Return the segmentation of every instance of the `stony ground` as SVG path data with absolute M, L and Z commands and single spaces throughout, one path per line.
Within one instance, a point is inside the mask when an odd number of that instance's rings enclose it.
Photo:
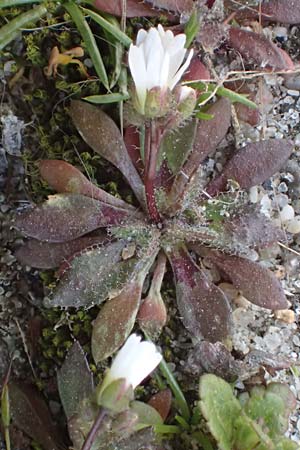
M 298 409 L 291 418 L 289 436 L 300 443 L 300 342 L 299 327 L 300 305 L 300 281 L 299 277 L 300 255 L 300 147 L 300 72 L 291 75 L 273 74 L 260 77 L 256 100 L 260 106 L 262 115 L 260 124 L 255 127 L 239 122 L 235 122 L 230 134 L 220 148 L 232 142 L 239 145 L 243 142 L 264 138 L 292 137 L 296 145 L 294 153 L 284 169 L 261 187 L 251 189 L 249 196 L 252 203 L 260 203 L 264 212 L 286 231 L 286 241 L 283 246 L 278 244 L 252 256 L 273 270 L 281 281 L 291 305 L 291 309 L 273 314 L 250 304 L 230 285 L 223 286 L 232 301 L 234 312 L 233 351 L 240 360 L 250 352 L 259 350 L 282 359 L 292 361 L 291 368 L 271 373 L 267 371 L 258 373 L 256 364 L 249 364 L 243 378 L 237 385 L 237 389 L 242 389 L 247 378 L 252 377 L 278 380 L 287 382 L 298 399 Z M 11 354 L 14 356 L 13 374 L 35 378 L 35 369 L 30 367 L 32 356 L 37 350 L 37 340 L 40 335 L 39 312 L 44 294 L 42 282 L 37 271 L 21 267 L 13 256 L 13 249 L 18 242 L 19 237 L 10 227 L 10 221 L 15 211 L 30 199 L 26 181 L 27 167 L 22 157 L 29 133 L 30 120 L 18 110 L 15 100 L 11 101 L 6 83 L 9 72 L 8 64 L 1 74 L 2 85 L 1 108 L 2 141 L 0 145 L 0 217 L 2 224 L 1 230 L 0 269 L 0 378 L 4 376 Z M 169 313 L 174 319 L 164 333 L 171 343 L 168 350 L 172 353 L 169 359 L 179 382 L 189 391 L 194 387 L 186 366 L 186 354 L 193 346 L 186 333 L 175 319 L 177 312 L 175 307 L 170 305 Z M 288 51 L 295 62 L 299 57 L 300 27 L 289 27 L 275 26 L 265 28 L 264 33 L 273 35 Z M 207 174 L 218 171 L 223 162 L 221 150 L 215 157 L 208 160 L 206 166 Z M 21 440 L 20 449 L 25 450 L 25 443 Z M 57 409 L 57 404 L 53 402 L 53 410 Z M 44 374 L 39 372 L 38 377 Z

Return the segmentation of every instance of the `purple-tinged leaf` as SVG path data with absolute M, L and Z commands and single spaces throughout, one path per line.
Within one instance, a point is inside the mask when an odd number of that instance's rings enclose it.
M 235 180 L 242 189 L 248 189 L 253 186 L 260 184 L 264 182 L 281 168 L 292 153 L 293 145 L 291 141 L 283 139 L 270 139 L 272 140 L 260 141 L 256 143 L 251 143 L 239 149 L 225 165 L 221 174 L 210 182 L 205 189 L 209 195 L 214 196 L 220 192 L 225 190 L 229 179 Z
M 81 194 L 114 206 L 132 210 L 135 207 L 115 197 L 96 186 L 85 177 L 77 168 L 66 162 L 61 160 L 43 160 L 39 162 L 39 169 L 42 177 L 53 189 L 59 193 L 66 193 Z
M 82 101 L 72 101 L 70 109 L 70 115 L 78 131 L 87 144 L 96 152 L 113 164 L 120 170 L 133 190 L 137 198 L 143 207 L 145 204 L 145 196 L 144 187 L 140 177 L 129 156 L 119 129 L 113 120 L 99 108 L 95 106 Z
M 279 228 L 274 226 L 271 221 L 263 214 L 258 211 L 257 208 L 250 205 L 247 205 L 238 210 L 227 219 L 225 217 L 222 226 L 222 236 L 229 244 L 232 243 L 232 248 L 238 248 L 239 243 L 248 248 L 263 248 L 281 240 L 285 240 L 285 233 Z
M 194 4 L 193 0 L 145 0 L 146 3 L 149 4 L 154 8 L 165 10 L 172 12 L 178 15 L 179 15 L 184 12 L 191 12 L 193 8 Z
M 119 349 L 129 335 L 134 325 L 140 302 L 142 290 L 142 283 L 137 280 L 133 280 L 127 285 L 119 295 L 112 299 L 107 301 L 100 311 L 93 324 L 92 341 L 92 352 L 94 360 L 97 364 L 101 361 L 112 355 L 115 351 Z
M 184 165 L 176 177 L 169 195 L 170 208 L 174 209 L 174 204 L 177 209 L 178 207 L 176 204 L 183 196 L 193 176 L 198 169 L 200 165 L 211 152 L 215 151 L 217 146 L 225 136 L 230 125 L 231 115 L 231 105 L 229 100 L 225 98 L 221 98 L 212 106 L 208 109 L 207 113 L 213 115 L 213 119 L 205 121 L 200 119 L 197 129 L 193 149 Z
M 207 341 L 203 341 L 196 344 L 189 353 L 186 369 L 191 373 L 198 376 L 204 373 L 211 373 L 221 377 L 229 381 L 232 381 L 236 379 L 239 373 L 239 365 L 234 359 L 229 350 L 220 342 L 212 343 Z
M 91 395 L 94 389 L 93 376 L 89 368 L 88 363 L 83 350 L 79 343 L 76 341 L 70 349 L 62 366 L 57 373 L 58 388 L 60 397 L 67 419 L 69 419 L 75 414 L 79 412 L 80 402 Z
M 57 267 L 65 260 L 89 247 L 91 247 L 104 242 L 108 239 L 106 234 L 90 237 L 83 237 L 70 241 L 62 243 L 49 243 L 31 239 L 29 240 L 23 245 L 16 250 L 15 255 L 18 260 L 21 264 L 42 269 L 51 269 Z
M 294 64 L 288 55 L 267 38 L 264 35 L 234 27 L 230 27 L 229 31 L 228 44 L 241 54 L 247 61 L 253 61 L 262 68 L 270 68 L 276 70 L 294 70 Z
M 157 235 L 154 231 L 146 244 L 137 250 L 139 256 L 133 255 L 124 259 L 124 250 L 126 249 L 127 241 L 122 240 L 94 249 L 90 249 L 72 259 L 69 264 L 69 268 L 65 271 L 59 284 L 53 294 L 53 297 L 46 301 L 46 307 L 60 306 L 65 308 L 70 307 L 83 307 L 88 308 L 101 303 L 107 299 L 116 297 L 133 278 L 136 272 L 142 270 L 149 257 L 156 251 L 157 245 Z
M 137 432 L 128 438 L 123 439 L 119 444 L 118 448 L 124 450 L 139 450 L 143 449 L 148 450 L 165 450 L 166 446 L 162 446 L 162 442 L 157 442 L 160 440 L 157 436 L 152 427 L 148 427 Z
M 30 385 L 10 383 L 9 388 L 11 414 L 15 425 L 36 441 L 46 450 L 63 450 L 65 447 L 62 442 L 62 438 L 58 429 L 54 424 L 51 416 L 45 401 L 37 389 Z
M 56 194 L 58 195 L 49 196 L 47 201 L 40 205 L 25 211 L 18 215 L 15 220 L 15 226 L 25 235 L 43 241 L 58 243 L 75 239 L 101 227 L 123 224 L 126 220 L 141 216 L 138 211 L 134 212 L 112 206 L 94 199 L 77 194 Z
M 140 269 L 139 274 L 125 286 L 119 295 L 107 301 L 100 311 L 93 325 L 92 342 L 92 353 L 96 364 L 110 356 L 121 347 L 129 335 L 134 325 L 137 313 L 140 305 L 142 290 L 145 278 L 158 250 L 156 250 L 153 257 L 148 260 L 144 267 Z
M 185 73 L 183 77 L 183 79 L 186 83 L 186 81 L 205 80 L 210 80 L 210 73 L 206 66 L 204 65 L 200 59 L 200 55 L 198 54 L 193 57 L 188 69 Z
M 237 12 L 237 19 L 244 18 L 255 19 L 260 17 L 265 21 L 278 22 L 288 24 L 300 24 L 300 5 L 299 0 L 288 0 L 288 4 L 286 0 L 270 0 L 267 2 L 264 1 L 261 5 L 261 10 L 255 10 L 255 8 L 246 8 L 241 10 Z
M 158 252 L 158 247 L 153 243 L 152 247 L 149 247 L 148 255 L 142 259 L 138 272 L 131 281 L 125 285 L 124 289 L 115 297 L 108 300 L 101 309 L 93 325 L 92 340 L 92 353 L 96 364 L 110 356 L 121 347 L 129 335 L 134 325 L 136 317 L 140 304 L 143 286 L 145 279 L 152 264 Z
M 137 0 L 126 0 L 126 18 L 139 17 L 155 17 L 161 15 L 161 11 L 154 10 L 151 6 Z M 103 0 L 96 0 L 91 4 L 97 9 L 103 12 L 110 14 L 114 16 L 121 17 L 123 13 L 123 5 L 122 0 L 109 0 L 111 1 Z
M 156 409 L 164 421 L 166 420 L 170 412 L 172 401 L 172 393 L 170 389 L 166 388 L 166 389 L 160 391 L 152 396 L 148 402 L 149 405 Z
M 166 249 L 174 274 L 176 287 L 176 293 L 178 308 L 183 322 L 186 327 L 195 337 L 199 338 L 203 337 L 212 342 L 219 341 L 227 337 L 230 327 L 230 307 L 227 299 L 220 289 L 213 284 L 194 262 L 184 246 L 170 249 Z
M 230 280 L 235 287 L 242 292 L 245 297 L 251 302 L 261 307 L 273 310 L 288 308 L 288 304 L 282 287 L 279 281 L 271 271 L 257 263 L 241 257 L 228 255 L 215 251 L 209 251 L 209 258 Z

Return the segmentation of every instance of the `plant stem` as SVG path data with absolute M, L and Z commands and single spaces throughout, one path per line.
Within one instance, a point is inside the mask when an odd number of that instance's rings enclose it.
M 187 403 L 183 393 L 180 388 L 177 382 L 164 359 L 162 359 L 161 364 L 160 362 L 159 367 L 162 373 L 166 379 L 174 395 L 182 415 L 186 421 L 187 422 L 189 422 L 190 416 L 190 411 Z
M 94 442 L 100 427 L 107 413 L 107 410 L 103 408 L 100 408 L 97 416 L 90 430 L 82 447 L 81 450 L 90 450 Z
M 161 130 L 157 127 L 155 122 L 153 119 L 146 128 L 145 151 L 145 187 L 148 210 L 150 217 L 154 222 L 158 223 L 161 221 L 159 212 L 157 208 L 155 196 L 155 186 L 156 170 L 157 160 L 162 134 Z

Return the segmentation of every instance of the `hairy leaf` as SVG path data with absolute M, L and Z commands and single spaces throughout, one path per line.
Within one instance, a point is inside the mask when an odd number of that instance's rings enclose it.
M 96 364 L 110 356 L 119 349 L 129 335 L 134 325 L 141 297 L 142 285 L 135 280 L 129 283 L 117 297 L 107 301 L 100 311 L 93 324 L 92 341 L 92 352 L 94 360 Z
M 77 168 L 66 162 L 61 160 L 43 160 L 39 162 L 39 168 L 42 178 L 55 190 L 59 193 L 71 193 L 84 195 L 111 205 L 127 209 L 134 209 L 132 206 L 122 200 L 115 197 L 96 186 L 85 177 Z
M 234 427 L 236 418 L 240 415 L 241 407 L 237 399 L 234 397 L 231 386 L 226 382 L 220 378 L 212 374 L 206 374 L 200 377 L 200 383 L 199 387 L 200 401 L 199 405 L 202 413 L 206 420 L 210 431 L 218 443 L 219 450 L 232 450 L 234 441 L 235 433 Z
M 33 239 L 28 240 L 27 242 L 16 250 L 15 255 L 19 262 L 25 265 L 42 269 L 50 269 L 58 267 L 63 261 L 68 259 L 75 254 L 80 252 L 89 247 L 103 243 L 107 239 L 107 235 L 103 233 L 102 237 L 99 235 L 91 237 L 82 237 L 71 241 L 60 243 L 51 243 L 43 242 Z
M 193 0 L 145 0 L 147 4 L 148 2 L 152 7 L 170 11 L 176 13 L 176 14 L 180 14 L 184 12 L 190 12 L 192 9 L 194 5 Z
M 278 279 L 274 276 L 272 272 L 257 263 L 241 257 L 228 255 L 215 251 L 210 251 L 209 255 L 209 259 L 228 276 L 235 287 L 240 290 L 249 301 L 261 307 L 273 310 L 280 309 L 286 309 L 288 305 L 283 289 Z
M 169 197 L 170 206 L 172 206 L 176 201 L 182 197 L 190 182 L 192 177 L 206 157 L 212 152 L 216 150 L 217 145 L 222 141 L 226 134 L 230 125 L 231 113 L 231 108 L 230 103 L 226 98 L 222 98 L 206 111 L 213 116 L 213 119 L 205 121 L 199 121 L 194 142 L 193 149 L 181 170 L 176 177 L 171 190 Z
M 256 19 L 261 15 L 262 19 L 265 21 L 277 22 L 289 24 L 300 24 L 300 4 L 298 0 L 289 0 L 287 5 L 287 0 L 269 0 L 268 2 L 264 1 L 261 5 L 261 9 L 255 10 L 255 7 L 242 9 L 237 12 L 237 18 L 243 18 Z
M 144 403 L 140 401 L 135 401 L 131 402 L 130 407 L 132 411 L 138 414 L 138 420 L 137 429 L 141 429 L 146 427 L 160 424 L 163 422 L 162 418 L 155 408 L 148 404 Z
M 145 198 L 144 187 L 136 169 L 133 164 L 127 152 L 120 130 L 112 119 L 99 108 L 93 105 L 80 101 L 72 101 L 70 109 L 70 115 L 78 131 L 87 144 L 96 152 L 116 166 L 122 173 L 133 190 L 136 196 L 143 206 L 145 203 Z
M 58 306 L 63 307 L 78 307 L 83 306 L 87 308 L 100 304 L 108 298 L 113 298 L 120 294 L 125 285 L 132 280 L 135 273 L 140 271 L 151 256 L 157 249 L 156 233 L 148 239 L 138 251 L 138 255 L 129 256 L 124 259 L 124 253 L 126 249 L 127 241 L 121 240 L 96 249 L 89 249 L 80 255 L 71 260 L 67 269 L 53 294 L 52 298 L 46 300 L 46 307 Z
M 249 399 L 243 406 L 246 413 L 253 420 L 259 422 L 262 427 L 268 430 L 267 433 L 272 439 L 276 439 L 279 436 L 284 434 L 288 427 L 288 421 L 290 413 L 293 412 L 296 406 L 296 398 L 290 390 L 288 386 L 280 383 L 270 383 L 266 389 L 261 386 L 255 387 L 251 390 Z
M 112 206 L 94 199 L 77 194 L 56 194 L 58 195 L 49 196 L 47 201 L 42 204 L 24 212 L 18 215 L 15 220 L 15 226 L 25 235 L 43 241 L 55 243 L 63 242 L 72 240 L 99 228 L 114 225 L 121 224 L 127 219 L 134 216 L 135 212 L 130 211 Z
M 210 182 L 206 187 L 206 191 L 209 195 L 214 196 L 219 192 L 224 191 L 229 179 L 235 180 L 243 190 L 262 183 L 279 170 L 284 164 L 291 154 L 293 149 L 293 142 L 283 139 L 272 139 L 270 140 L 262 141 L 255 143 L 251 143 L 239 149 L 225 165 L 221 174 Z
M 151 6 L 141 2 L 138 0 L 127 0 L 126 5 L 126 18 L 137 17 L 155 17 L 161 15 L 161 11 L 154 10 Z M 116 16 L 121 17 L 123 12 L 122 7 L 122 0 L 110 0 L 109 2 L 106 0 L 89 0 L 88 3 L 92 4 L 96 8 L 101 11 Z
M 239 368 L 229 350 L 220 342 L 213 343 L 206 341 L 201 341 L 194 346 L 191 350 L 188 357 L 187 366 L 188 371 L 194 374 L 212 373 L 229 381 L 234 381 L 239 374 Z
M 271 220 L 269 219 L 254 206 L 247 205 L 242 208 L 238 209 L 222 222 L 222 231 L 221 240 L 224 239 L 224 245 L 229 248 L 238 249 L 242 244 L 244 247 L 255 248 L 263 248 L 281 240 L 285 241 L 285 233 L 279 228 L 274 226 Z
M 157 252 L 157 249 L 152 256 L 147 260 L 145 265 L 140 270 L 139 274 L 125 286 L 121 293 L 115 297 L 107 301 L 100 311 L 93 325 L 92 342 L 92 352 L 94 360 L 97 363 L 112 355 L 117 350 L 118 350 L 128 337 L 134 325 L 137 313 L 139 308 L 144 281 L 150 267 Z
M 46 450 L 61 450 L 64 448 L 60 434 L 57 428 L 54 424 L 51 416 L 45 401 L 37 389 L 30 385 L 11 383 L 9 383 L 9 389 L 11 413 L 14 423 L 23 431 L 36 441 Z
M 68 420 L 68 429 L 70 438 L 72 442 L 72 447 L 75 450 L 81 450 L 84 442 L 96 418 L 99 408 L 96 404 L 91 402 L 90 399 L 84 399 L 79 403 L 78 412 Z M 104 431 L 102 427 L 96 435 L 91 450 L 97 450 L 102 447 L 103 439 L 105 444 L 106 444 L 103 431 Z M 111 421 L 107 418 L 104 422 L 103 426 L 109 426 Z M 111 441 L 109 439 L 109 444 Z
M 204 273 L 196 265 L 187 251 L 184 247 L 174 247 L 171 249 L 166 249 L 174 274 L 176 287 L 176 293 L 178 308 L 185 326 L 195 337 L 199 338 L 203 337 L 208 340 L 214 342 L 222 340 L 228 335 L 230 326 L 230 307 L 224 294 L 212 283 L 208 279 Z
M 146 428 L 135 433 L 131 436 L 122 440 L 120 442 L 108 447 L 107 450 L 165 450 L 161 443 L 158 443 L 157 435 L 152 428 Z
M 178 173 L 192 150 L 196 134 L 196 129 L 198 124 L 196 120 L 191 120 L 184 126 L 179 128 L 175 131 L 171 131 L 166 134 L 161 144 L 160 149 L 160 160 L 166 159 L 169 168 L 174 176 Z
M 57 373 L 58 388 L 60 397 L 67 419 L 69 419 L 75 414 L 80 412 L 80 402 L 91 395 L 94 388 L 93 377 L 88 365 L 88 363 L 82 348 L 78 342 L 76 341 L 70 349 L 62 366 Z
M 276 70 L 289 70 L 294 69 L 294 64 L 287 54 L 268 39 L 264 35 L 234 27 L 230 27 L 228 41 L 229 45 L 239 52 L 247 61 L 253 61 L 261 67 L 263 68 L 267 67 Z

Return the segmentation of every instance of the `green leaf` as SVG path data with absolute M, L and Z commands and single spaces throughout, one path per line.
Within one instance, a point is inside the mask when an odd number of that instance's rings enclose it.
M 19 15 L 1 28 L 0 31 L 0 51 L 8 44 L 16 38 L 20 32 L 20 29 L 26 27 L 30 23 L 35 22 L 47 13 L 47 9 L 42 4 L 32 9 Z M 8 6 L 6 4 L 2 7 Z
M 10 383 L 9 386 L 11 413 L 15 425 L 40 444 L 44 450 L 60 450 L 64 448 L 62 444 L 62 438 L 60 432 L 53 421 L 47 405 L 44 399 L 37 389 L 33 386 L 24 384 Z
M 201 91 L 206 91 L 202 93 L 198 100 L 199 104 L 200 98 L 204 99 L 206 95 L 209 97 L 210 96 L 206 94 L 210 94 L 216 90 L 216 95 L 227 98 L 233 103 L 237 102 L 245 105 L 253 109 L 257 109 L 257 105 L 253 102 L 247 98 L 247 94 L 240 94 L 222 86 L 218 87 L 214 84 L 210 83 L 198 82 L 193 82 L 187 84 L 192 87 Z
M 60 397 L 67 419 L 70 419 L 74 414 L 78 413 L 81 401 L 91 395 L 94 387 L 92 374 L 90 370 L 82 348 L 78 342 L 76 341 L 69 351 L 61 368 L 57 373 L 57 380 Z
M 288 420 L 291 409 L 292 404 L 291 397 L 293 395 L 287 386 L 279 383 L 271 384 L 265 389 L 262 387 L 256 387 L 251 390 L 248 402 L 244 405 L 244 409 L 247 415 L 261 425 L 263 430 L 268 430 L 264 432 L 273 439 L 275 439 L 285 433 L 288 427 Z
M 127 100 L 130 96 L 125 94 L 119 93 L 111 93 L 113 94 L 95 95 L 89 96 L 82 98 L 85 100 L 91 103 L 98 104 L 105 104 L 114 103 Z
M 222 379 L 212 374 L 204 374 L 200 379 L 199 394 L 200 392 L 200 401 L 199 405 L 202 413 L 206 420 L 210 431 L 218 443 L 220 450 L 232 450 L 235 436 L 235 431 L 234 427 L 236 418 L 240 415 L 241 410 L 241 406 L 235 397 L 229 384 Z
M 177 174 L 187 158 L 193 147 L 195 136 L 197 123 L 196 119 L 188 122 L 185 126 L 179 128 L 175 131 L 168 132 L 161 143 L 159 159 L 159 163 L 166 159 L 169 167 L 173 174 Z
M 91 58 L 94 65 L 95 70 L 99 78 L 108 91 L 109 89 L 109 85 L 108 78 L 104 64 L 95 39 L 93 34 L 79 7 L 74 3 L 69 1 L 69 2 L 63 4 L 64 7 L 70 15 L 83 39 L 85 43 L 88 52 Z
M 116 39 L 120 42 L 126 47 L 129 47 L 132 42 L 131 38 L 130 38 L 116 26 L 111 23 L 110 22 L 110 21 L 106 19 L 99 14 L 89 9 L 85 8 L 81 8 L 82 10 L 85 14 L 90 16 L 96 23 L 102 27 Z
M 276 444 L 275 450 L 299 450 L 299 444 L 296 442 L 286 438 L 282 438 L 284 439 L 280 439 Z
M 138 423 L 135 428 L 138 430 L 145 428 L 149 426 L 158 425 L 162 424 L 163 422 L 162 418 L 156 409 L 149 405 L 140 401 L 133 401 L 130 405 L 130 409 L 138 415 Z
M 206 113 L 202 111 L 200 111 L 196 113 L 195 116 L 196 117 L 199 119 L 204 120 L 212 120 L 214 116 L 211 114 Z
M 43 0 L 0 0 L 0 9 L 5 8 L 10 8 L 14 7 L 18 5 L 28 4 L 35 3 L 40 3 L 45 1 Z
M 186 42 L 185 47 L 188 48 L 191 44 L 195 38 L 199 31 L 200 25 L 199 15 L 197 10 L 194 10 L 185 26 L 184 33 L 185 31 L 186 37 Z

